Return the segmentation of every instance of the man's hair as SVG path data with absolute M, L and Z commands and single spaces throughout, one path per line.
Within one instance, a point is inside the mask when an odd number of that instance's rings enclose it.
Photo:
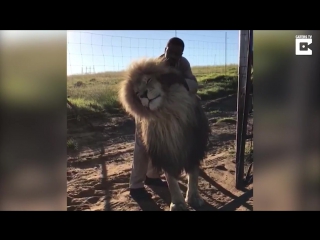
M 184 50 L 184 43 L 182 39 L 175 37 L 174 37 L 170 39 L 167 44 L 167 48 L 169 45 L 173 45 L 182 47 L 182 50 Z

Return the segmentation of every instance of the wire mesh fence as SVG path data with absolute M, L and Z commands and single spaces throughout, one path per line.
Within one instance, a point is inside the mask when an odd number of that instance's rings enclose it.
M 123 76 L 122 71 L 129 65 L 131 61 L 143 57 L 157 57 L 164 53 L 164 50 L 168 40 L 174 36 L 181 38 L 185 44 L 185 48 L 183 56 L 187 58 L 190 63 L 193 73 L 198 80 L 209 79 L 220 75 L 237 74 L 238 68 L 239 42 L 238 31 L 183 31 L 178 30 L 174 31 L 69 31 L 67 42 L 67 70 L 68 80 L 67 84 L 68 94 L 71 98 L 72 103 L 79 108 L 82 114 L 90 116 L 102 112 L 107 108 L 109 112 L 117 106 L 116 93 L 117 84 L 121 81 Z M 74 119 L 78 117 L 72 113 L 68 119 Z
M 111 35 L 112 33 L 96 31 L 73 31 L 68 34 L 68 75 L 81 74 L 94 74 L 104 72 L 116 72 L 121 71 L 134 59 L 141 57 L 156 57 L 162 54 L 168 40 L 174 33 L 185 42 L 185 47 L 184 56 L 188 59 L 196 74 L 217 72 L 222 74 L 226 72 L 226 66 L 230 64 L 238 64 L 238 54 L 239 44 L 237 36 L 237 31 L 207 31 L 207 34 L 198 34 L 197 31 L 164 31 L 150 31 L 149 37 L 141 37 L 136 33 L 129 34 L 122 30 L 122 34 L 127 36 Z M 168 38 L 159 38 L 167 35 Z M 145 34 L 149 32 L 144 30 Z

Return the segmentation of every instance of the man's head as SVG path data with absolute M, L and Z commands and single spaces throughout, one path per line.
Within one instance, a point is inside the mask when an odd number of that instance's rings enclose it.
M 165 56 L 166 60 L 171 66 L 175 66 L 179 61 L 182 56 L 184 49 L 184 42 L 180 38 L 174 37 L 169 40 L 165 49 Z

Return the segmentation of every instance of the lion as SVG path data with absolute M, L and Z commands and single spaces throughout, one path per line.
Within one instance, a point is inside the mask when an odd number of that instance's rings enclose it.
M 186 203 L 195 208 L 200 207 L 205 203 L 199 194 L 198 187 L 198 178 L 200 165 L 206 155 L 210 131 L 208 120 L 201 106 L 198 96 L 189 92 L 189 89 L 186 81 L 179 71 L 166 65 L 157 58 L 145 58 L 132 62 L 126 72 L 126 76 L 120 87 L 119 94 L 119 100 L 126 112 L 135 118 L 139 124 L 138 131 L 140 137 L 148 155 L 154 167 L 158 170 L 163 170 L 167 181 L 171 198 L 170 211 L 189 211 Z M 178 183 L 178 177 L 185 171 L 188 176 L 188 186 L 185 200 Z

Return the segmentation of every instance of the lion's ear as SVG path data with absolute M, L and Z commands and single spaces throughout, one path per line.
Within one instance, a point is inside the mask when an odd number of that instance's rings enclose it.
M 172 85 L 177 83 L 183 85 L 189 92 L 189 88 L 187 83 L 184 77 L 181 75 L 177 73 L 169 72 L 171 73 L 167 73 L 159 75 L 158 78 L 159 82 L 164 86 L 168 88 Z

